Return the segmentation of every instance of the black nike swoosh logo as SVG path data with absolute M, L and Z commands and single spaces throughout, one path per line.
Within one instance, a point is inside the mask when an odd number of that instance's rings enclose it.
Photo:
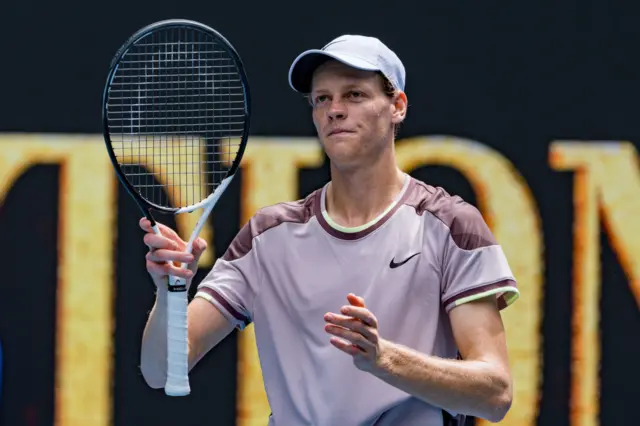
M 411 259 L 416 256 L 420 254 L 420 252 L 419 252 L 410 256 L 404 260 L 400 262 L 396 263 L 395 261 L 395 257 L 392 259 L 389 265 L 390 268 L 396 268 L 406 263 Z

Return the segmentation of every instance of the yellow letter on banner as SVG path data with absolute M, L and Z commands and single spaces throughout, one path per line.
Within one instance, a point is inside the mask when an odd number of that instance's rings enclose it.
M 167 189 L 166 194 L 172 206 L 178 206 L 182 207 L 186 200 L 191 200 L 194 204 L 208 196 L 207 177 L 208 170 L 203 169 L 207 162 L 205 145 L 192 137 L 169 137 L 165 136 L 148 139 L 142 137 L 127 144 L 126 149 L 120 149 L 116 151 L 119 164 L 137 165 L 143 167 L 153 174 L 154 178 Z M 181 214 L 176 216 L 176 230 L 183 239 L 188 240 L 202 213 L 202 208 L 189 214 Z M 209 244 L 208 248 L 200 258 L 198 264 L 200 268 L 211 266 L 215 255 L 213 244 Z M 213 241 L 213 228 L 208 220 L 202 228 L 199 236 L 206 241 Z
M 58 164 L 61 172 L 60 196 L 59 269 L 56 341 L 55 398 L 55 426 L 106 426 L 111 424 L 111 413 L 113 290 L 113 250 L 116 226 L 115 222 L 117 181 L 101 136 L 0 136 L 3 152 L 0 162 L 0 203 L 18 178 L 30 167 L 37 164 Z M 202 153 L 191 152 L 193 146 L 182 140 L 173 140 L 174 150 L 163 149 L 171 156 L 151 158 L 149 154 L 154 152 L 153 147 L 133 143 L 126 162 L 137 163 L 154 172 L 161 180 L 166 175 L 165 165 L 181 164 L 187 173 L 188 161 Z M 178 228 L 190 233 L 200 213 L 192 215 L 180 215 L 177 219 Z M 191 183 L 190 189 L 200 192 L 204 190 L 202 172 L 179 175 L 181 179 L 200 179 Z M 211 239 L 211 226 L 207 223 L 202 232 L 203 238 Z M 167 194 L 173 199 L 181 194 Z
M 540 325 L 543 294 L 542 290 L 543 270 L 541 229 L 535 202 L 526 184 L 510 162 L 499 153 L 479 143 L 451 137 L 420 137 L 399 141 L 396 148 L 399 166 L 406 171 L 430 164 L 441 164 L 457 169 L 468 179 L 476 192 L 479 208 L 495 236 L 503 247 L 517 281 L 521 294 L 520 300 L 511 308 L 506 309 L 503 314 L 507 331 L 510 362 L 514 378 L 514 404 L 501 424 L 512 426 L 532 426 L 536 424 L 541 376 L 540 362 L 541 352 Z M 482 420 L 476 420 L 480 426 L 488 423 Z
M 631 290 L 640 305 L 640 259 L 637 255 L 640 251 L 640 177 L 637 152 L 631 143 L 585 143 L 564 141 L 552 143 L 550 150 L 550 163 L 557 170 L 571 170 L 575 172 L 574 199 L 575 212 L 574 233 L 574 299 L 572 351 L 572 366 L 570 418 L 572 426 L 598 426 L 600 388 L 599 381 L 601 348 L 599 331 L 600 317 L 599 305 L 602 281 L 600 270 L 600 211 L 611 244 L 629 280 Z
M 285 201 L 291 201 L 298 198 L 298 172 L 301 167 L 319 167 L 324 159 L 321 148 L 315 139 L 292 139 L 280 138 L 276 140 L 256 137 L 249 140 L 242 164 L 242 213 L 241 225 L 245 224 L 260 208 Z M 238 407 L 237 426 L 264 426 L 271 411 L 266 396 L 257 351 L 253 327 L 251 326 L 239 333 L 238 388 Z
M 59 273 L 56 329 L 55 426 L 108 426 L 111 422 L 112 323 L 113 273 L 112 255 L 114 234 L 115 181 L 112 167 L 101 140 L 92 137 L 74 136 L 10 136 L 0 136 L 3 152 L 0 158 L 0 201 L 4 197 L 15 181 L 29 168 L 37 164 L 58 164 L 61 170 L 59 240 Z

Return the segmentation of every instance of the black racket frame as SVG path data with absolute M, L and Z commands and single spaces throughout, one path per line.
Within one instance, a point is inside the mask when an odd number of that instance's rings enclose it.
M 250 128 L 251 102 L 249 83 L 242 60 L 235 48 L 221 33 L 206 25 L 196 21 L 184 19 L 169 19 L 153 23 L 137 31 L 121 46 L 112 59 L 103 93 L 102 106 L 103 133 L 107 150 L 119 180 L 153 226 L 156 222 L 152 215 L 151 210 L 155 210 L 165 213 L 175 214 L 180 208 L 160 206 L 143 198 L 129 181 L 119 164 L 111 143 L 108 121 L 108 103 L 111 84 L 121 61 L 131 47 L 140 40 L 152 33 L 171 28 L 185 28 L 202 32 L 214 38 L 218 44 L 229 54 L 237 67 L 244 93 L 244 128 L 236 156 L 225 177 L 234 175 L 238 169 L 247 143 Z

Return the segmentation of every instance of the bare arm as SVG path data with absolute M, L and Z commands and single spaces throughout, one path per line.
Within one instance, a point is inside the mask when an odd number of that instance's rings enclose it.
M 504 328 L 495 298 L 487 298 L 458 306 L 449 312 L 455 340 L 464 360 L 444 359 L 428 355 L 386 340 L 379 336 L 377 320 L 374 314 L 367 309 L 361 297 L 349 294 L 348 299 L 351 304 L 343 307 L 340 314 L 328 313 L 325 317 L 327 332 L 335 336 L 330 341 L 334 346 L 353 357 L 355 365 L 361 370 L 369 372 L 389 384 L 431 404 L 456 414 L 460 413 L 498 422 L 505 416 L 511 406 L 512 396 L 512 386 L 507 357 Z
M 189 351 L 188 355 L 189 371 L 193 368 L 202 357 L 230 334 L 234 327 L 219 311 L 213 304 L 197 297 L 189 304 L 187 313 L 188 323 L 188 345 Z M 144 378 L 149 386 L 156 389 L 164 387 L 166 380 L 167 361 L 166 290 L 158 292 L 156 303 L 151 312 L 143 334 L 141 353 L 141 370 Z
M 463 360 L 444 359 L 418 352 L 386 340 L 378 335 L 377 318 L 365 306 L 363 298 L 348 294 L 349 305 L 342 308 L 342 315 L 330 315 L 327 322 L 332 322 L 339 327 L 330 326 L 328 332 L 344 340 L 332 339 L 330 343 L 353 356 L 356 366 L 375 375 L 384 381 L 422 400 L 451 412 L 469 415 L 497 422 L 506 416 L 512 404 L 512 381 L 508 363 L 505 332 L 495 296 L 487 297 L 454 307 L 448 312 L 455 341 Z M 504 253 L 492 234 L 478 209 L 461 203 L 452 213 L 455 217 L 450 226 L 450 234 L 443 248 L 441 263 L 442 275 L 440 284 L 442 302 L 453 300 L 452 296 L 498 279 L 504 280 L 494 286 L 504 285 L 505 291 L 513 291 L 514 281 Z M 351 321 L 343 315 L 352 316 Z
M 431 404 L 448 410 L 454 413 L 461 413 L 497 422 L 503 419 L 511 406 L 512 396 L 512 383 L 508 364 L 505 334 L 502 321 L 494 298 L 487 298 L 461 305 L 449 312 L 456 343 L 464 360 L 443 359 L 426 355 L 400 345 L 388 343 L 382 353 L 381 368 L 373 374 L 390 384 L 411 394 Z
M 147 232 L 144 237 L 144 242 L 150 249 L 146 257 L 146 267 L 157 288 L 156 301 L 152 309 L 143 333 L 141 352 L 141 370 L 146 383 L 153 388 L 163 388 L 166 382 L 167 362 L 167 283 L 169 274 L 185 278 L 190 286 L 196 270 L 198 259 L 206 249 L 206 243 L 201 239 L 195 240 L 193 248 L 193 255 L 184 252 L 186 244 L 174 231 L 164 225 L 158 224 L 163 235 L 155 235 L 146 219 L 141 219 L 140 227 Z M 189 304 L 187 312 L 188 326 L 188 362 L 190 371 L 203 356 L 228 335 L 234 327 L 213 304 L 197 297 Z M 189 262 L 189 269 L 181 269 L 166 262 Z

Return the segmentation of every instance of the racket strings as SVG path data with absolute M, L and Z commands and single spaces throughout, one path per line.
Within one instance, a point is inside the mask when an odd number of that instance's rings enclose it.
M 107 103 L 107 123 L 113 151 L 124 175 L 141 196 L 156 205 L 164 207 L 185 207 L 195 205 L 210 195 L 226 176 L 237 155 L 245 129 L 245 93 L 242 79 L 234 58 L 211 35 L 189 28 L 167 28 L 162 31 L 149 34 L 132 46 L 122 58 L 110 86 Z

